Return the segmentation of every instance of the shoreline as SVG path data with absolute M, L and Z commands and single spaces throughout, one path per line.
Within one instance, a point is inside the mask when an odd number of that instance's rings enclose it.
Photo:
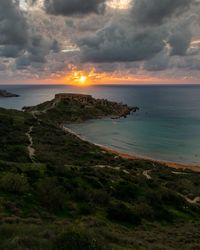
M 131 154 L 121 152 L 104 146 L 96 144 L 93 144 L 97 146 L 98 146 L 106 151 L 107 151 L 111 153 L 115 154 L 125 159 L 134 160 L 141 160 L 150 161 L 154 163 L 157 163 L 165 165 L 168 167 L 179 170 L 193 170 L 191 171 L 196 172 L 200 173 L 200 166 L 192 165 L 193 164 L 188 164 L 173 162 L 166 161 L 162 160 L 158 160 L 151 158 L 134 155 L 129 155 Z
M 134 160 L 141 160 L 150 161 L 154 163 L 162 164 L 167 166 L 167 167 L 179 170 L 190 170 L 197 173 L 200 173 L 200 166 L 197 166 L 192 164 L 188 164 L 182 163 L 172 162 L 150 158 L 137 155 L 134 155 L 118 151 L 119 150 L 112 149 L 103 145 L 98 144 L 94 143 L 79 135 L 72 130 L 63 125 L 62 128 L 65 131 L 79 138 L 80 140 L 88 142 L 92 144 L 101 148 L 101 149 L 120 157 L 125 159 Z

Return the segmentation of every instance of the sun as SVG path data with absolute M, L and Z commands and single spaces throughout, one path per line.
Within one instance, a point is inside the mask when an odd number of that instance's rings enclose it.
M 89 74 L 85 73 L 87 72 L 81 71 L 76 70 L 72 72 L 71 73 L 72 82 L 76 85 L 83 86 L 87 86 L 90 82 L 90 78 Z
M 87 69 L 89 70 L 79 69 L 73 65 L 69 64 L 71 65 L 68 65 L 69 72 L 68 73 L 62 80 L 76 86 L 85 87 L 92 85 L 97 78 L 98 74 L 96 73 L 95 68 Z
M 87 80 L 87 76 L 83 75 L 81 75 L 78 80 L 80 84 L 86 84 Z

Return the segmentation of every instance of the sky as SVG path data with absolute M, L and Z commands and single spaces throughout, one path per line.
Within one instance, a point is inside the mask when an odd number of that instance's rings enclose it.
M 81 85 L 97 83 L 171 83 L 200 83 L 200 0 L 0 0 L 0 83 L 72 83 Z

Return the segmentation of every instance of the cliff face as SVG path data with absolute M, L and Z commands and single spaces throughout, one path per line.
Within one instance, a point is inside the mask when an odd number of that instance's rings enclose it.
M 136 112 L 138 108 L 136 107 L 130 107 L 126 105 L 119 103 L 109 101 L 105 99 L 95 99 L 91 95 L 75 94 L 68 94 L 62 93 L 60 94 L 56 94 L 54 100 L 38 105 L 34 107 L 25 107 L 24 110 L 31 112 L 36 112 L 46 116 L 46 118 L 64 122 L 65 121 L 81 121 L 89 119 L 93 119 L 102 117 L 106 116 L 110 116 L 114 118 L 125 117 L 132 112 Z

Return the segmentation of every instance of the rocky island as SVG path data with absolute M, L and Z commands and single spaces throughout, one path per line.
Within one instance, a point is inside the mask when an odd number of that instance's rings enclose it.
M 0 98 L 3 97 L 4 98 L 15 97 L 19 97 L 19 95 L 8 92 L 5 90 L 0 90 Z
M 0 245 L 0 249 L 16 249 L 81 250 L 96 250 L 183 249 L 199 249 L 200 243 L 200 174 L 187 170 L 168 168 L 166 164 L 140 159 L 126 159 L 81 139 L 67 131 L 63 130 L 63 123 L 80 121 L 107 116 L 124 116 L 135 110 L 123 104 L 95 99 L 89 95 L 57 94 L 54 99 L 36 106 L 23 108 L 25 112 L 0 108 Z

